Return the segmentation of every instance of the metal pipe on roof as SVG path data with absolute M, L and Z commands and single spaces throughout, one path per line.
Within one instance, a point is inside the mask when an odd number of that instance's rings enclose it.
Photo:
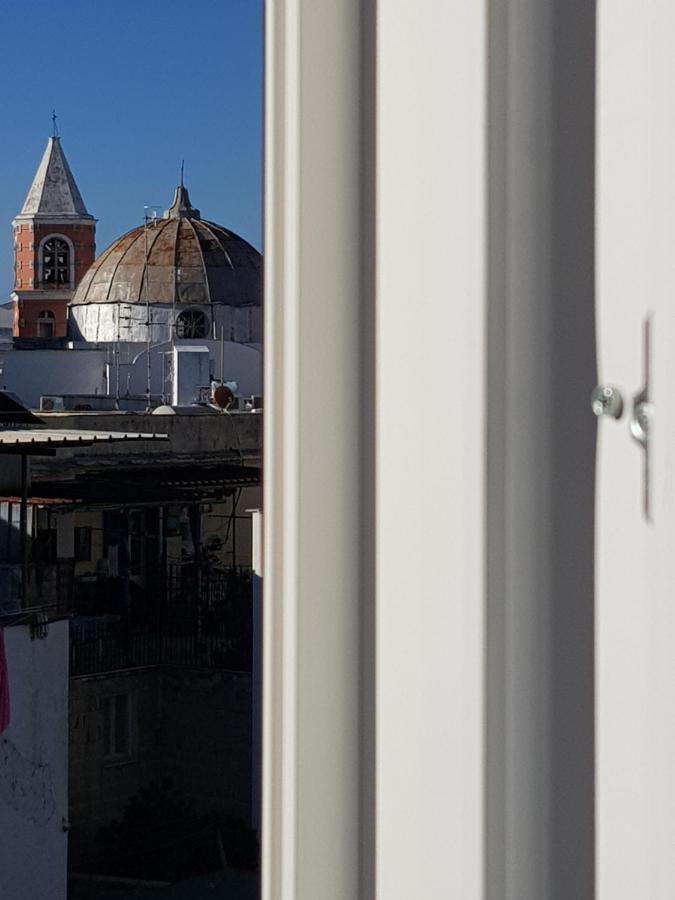
M 148 250 L 147 229 L 148 224 L 147 207 L 144 217 L 144 242 L 145 264 L 144 268 L 146 303 L 145 301 L 146 315 L 146 351 L 147 355 L 146 376 L 146 412 L 150 412 L 152 408 L 151 397 L 151 360 L 150 353 L 152 336 L 151 333 L 151 319 L 149 289 L 148 283 L 149 277 Z
M 111 443 L 125 441 L 152 440 L 168 440 L 168 435 L 161 433 L 129 432 L 112 432 L 66 429 L 24 428 L 4 431 L 0 429 L 0 451 L 10 452 L 33 453 L 33 448 L 79 446 L 88 446 L 95 443 Z
M 21 601 L 22 607 L 26 605 L 27 597 L 28 575 L 28 555 L 27 526 L 28 488 L 28 456 L 24 452 L 21 456 L 21 490 L 20 513 L 20 545 L 21 567 Z

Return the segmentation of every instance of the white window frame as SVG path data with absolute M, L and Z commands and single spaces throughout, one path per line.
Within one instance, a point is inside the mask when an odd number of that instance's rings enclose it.
M 263 900 L 455 898 L 466 900 L 591 898 L 593 872 L 592 747 L 592 429 L 585 400 L 593 377 L 592 211 L 580 222 L 560 198 L 592 193 L 592 43 L 575 52 L 579 33 L 593 39 L 593 4 L 585 0 L 482 0 L 386 0 L 267 0 L 266 64 L 264 725 L 263 730 Z M 581 251 L 579 271 L 556 256 L 559 247 Z M 572 734 L 584 747 L 576 760 L 562 747 Z M 583 576 L 571 578 L 567 558 L 583 563 Z M 567 125 L 581 116 L 584 124 L 576 136 Z
M 103 729 L 104 740 L 103 757 L 104 765 L 111 766 L 125 764 L 135 759 L 136 747 L 135 710 L 134 706 L 135 696 L 133 691 L 118 690 L 103 697 L 101 704 L 101 712 L 104 720 Z M 126 735 L 127 745 L 125 750 L 117 751 L 105 744 L 105 736 L 108 729 L 113 743 L 115 732 L 115 709 L 117 698 L 126 697 Z
M 483 504 L 485 269 L 485 9 L 482 5 L 436 0 L 425 11 L 400 1 L 379 6 L 375 75 L 375 10 L 356 1 L 276 0 L 267 4 L 266 219 L 266 357 L 263 864 L 263 900 L 343 900 L 355 897 L 481 897 L 483 889 L 483 615 Z M 423 341 L 411 336 L 416 303 L 424 305 Z M 412 425 L 417 414 L 424 423 L 424 441 Z M 433 126 L 433 141 L 419 139 Z

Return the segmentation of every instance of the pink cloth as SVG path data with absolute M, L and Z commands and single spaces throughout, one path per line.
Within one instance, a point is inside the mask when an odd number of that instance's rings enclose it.
M 4 631 L 0 628 L 0 733 L 4 731 L 8 726 L 10 721 L 10 706 L 9 685 L 7 664 L 4 640 Z

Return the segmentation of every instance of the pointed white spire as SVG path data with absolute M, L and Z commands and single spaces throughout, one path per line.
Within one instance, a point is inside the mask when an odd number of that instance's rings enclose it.
M 61 146 L 59 137 L 55 135 L 49 138 L 47 146 L 21 211 L 20 217 L 54 217 L 93 218 L 87 211 L 80 193 Z

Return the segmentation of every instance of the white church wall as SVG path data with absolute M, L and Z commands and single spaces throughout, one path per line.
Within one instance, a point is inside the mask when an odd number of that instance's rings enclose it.
M 92 304 L 72 307 L 69 313 L 69 331 L 74 340 L 85 340 L 93 342 L 117 340 L 117 306 L 110 304 Z
M 15 626 L 4 629 L 10 690 L 11 718 L 9 727 L 0 736 L 0 898 L 35 898 L 41 900 L 65 900 L 67 888 L 67 816 L 68 729 L 67 708 L 68 686 L 68 621 L 49 623 L 45 637 L 32 639 L 29 626 Z
M 41 395 L 86 395 L 115 396 L 117 388 L 116 353 L 113 344 L 93 348 L 81 343 L 73 349 L 8 350 L 0 353 L 0 389 L 16 393 L 23 403 L 32 408 L 38 408 Z M 240 396 L 258 395 L 262 393 L 262 358 L 260 345 L 251 346 L 226 340 L 222 344 L 223 381 L 238 381 Z M 119 345 L 119 375 L 120 395 L 145 396 L 147 383 L 147 352 L 145 343 L 124 342 Z M 156 397 L 162 394 L 167 365 L 165 355 L 171 351 L 170 341 L 164 341 L 151 348 L 151 394 Z M 211 363 L 211 374 L 216 380 L 221 378 L 221 341 L 194 341 L 209 348 Z
M 250 343 L 261 342 L 262 311 L 260 306 L 233 307 L 224 304 L 202 305 L 174 308 L 171 304 L 151 303 L 150 308 L 150 329 L 152 342 L 170 341 L 176 335 L 171 332 L 174 318 L 187 308 L 201 310 L 207 317 L 210 324 L 208 337 L 220 339 L 221 331 L 226 340 Z M 118 340 L 136 342 L 144 342 L 147 338 L 148 311 L 144 304 L 106 303 L 90 303 L 70 306 L 70 327 L 72 338 L 90 342 L 108 342 Z
M 77 351 L 53 349 L 35 350 L 10 350 L 0 353 L 0 389 L 15 392 L 24 404 L 33 408 L 38 408 L 40 395 L 85 393 L 90 394 L 106 394 L 106 373 L 105 366 L 108 355 L 107 349 L 96 349 Z

